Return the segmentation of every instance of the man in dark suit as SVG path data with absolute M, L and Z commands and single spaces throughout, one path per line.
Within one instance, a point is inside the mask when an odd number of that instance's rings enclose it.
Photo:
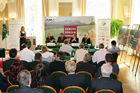
M 20 62 L 15 59 L 16 55 L 17 57 L 17 50 L 14 48 L 10 50 L 9 53 L 10 59 L 3 62 L 3 71 L 6 71 L 10 69 L 11 64 L 15 62 Z
M 65 68 L 64 64 L 65 65 L 64 61 L 65 55 L 63 52 L 57 52 L 56 56 L 55 57 L 55 61 L 50 63 L 49 69 L 49 73 L 51 73 L 57 71 L 62 71 L 66 72 Z
M 49 34 L 51 33 L 48 33 L 46 39 L 46 43 L 55 43 L 55 38 L 54 37 Z
M 70 39 L 70 43 L 79 43 L 79 37 L 78 39 L 76 34 L 73 34 L 72 38 Z
M 76 70 L 76 72 L 82 71 L 86 71 L 92 74 L 93 78 L 95 74 L 97 70 L 97 69 L 95 64 L 91 64 L 88 62 L 91 62 L 91 55 L 88 53 L 86 53 L 84 58 L 83 61 L 77 63 Z
M 57 43 L 64 43 L 64 41 L 66 38 L 63 33 L 60 33 L 60 36 L 58 38 Z
M 17 78 L 20 85 L 20 88 L 16 90 L 11 92 L 12 93 L 44 93 L 40 90 L 30 88 L 31 80 L 31 76 L 30 72 L 26 70 L 22 70 L 18 75 Z
M 68 76 L 66 76 L 60 77 L 60 88 L 63 89 L 69 86 L 78 86 L 86 90 L 87 86 L 88 88 L 88 82 L 87 84 L 85 76 L 79 75 L 75 75 L 76 65 L 76 63 L 72 61 L 67 61 L 65 64 L 66 71 L 68 72 Z
M 32 62 L 27 63 L 29 64 L 29 70 L 33 70 L 37 64 L 41 63 L 42 59 L 42 57 L 41 53 L 36 53 L 34 59 L 34 61 Z
M 95 91 L 97 91 L 105 89 L 110 89 L 114 91 L 116 92 L 114 93 L 123 93 L 122 84 L 120 81 L 111 79 L 110 76 L 110 75 L 112 72 L 112 66 L 111 65 L 106 63 L 107 64 L 103 64 L 101 68 L 101 70 L 102 78 L 91 81 L 91 86 L 89 88 L 89 93 L 95 93 Z

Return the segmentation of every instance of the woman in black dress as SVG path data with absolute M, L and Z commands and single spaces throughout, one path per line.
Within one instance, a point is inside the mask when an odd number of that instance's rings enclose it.
M 26 33 L 24 27 L 24 26 L 21 27 L 20 36 L 20 50 L 22 50 L 22 44 L 26 43 Z

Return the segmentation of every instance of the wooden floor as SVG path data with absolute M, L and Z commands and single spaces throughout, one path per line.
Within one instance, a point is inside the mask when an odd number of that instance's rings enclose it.
M 132 72 L 133 65 L 135 58 L 136 57 L 132 57 L 132 61 L 131 58 L 131 56 L 125 56 L 124 54 L 122 57 L 120 53 L 120 56 L 118 58 L 118 62 L 120 69 L 119 77 L 119 81 L 121 81 L 123 85 L 123 89 L 124 93 L 140 93 L 140 68 L 138 71 L 136 76 L 135 77 L 136 66 L 138 62 L 138 58 L 136 58 L 136 63 L 133 71 Z M 131 61 L 131 64 L 129 68 L 128 64 L 130 64 Z

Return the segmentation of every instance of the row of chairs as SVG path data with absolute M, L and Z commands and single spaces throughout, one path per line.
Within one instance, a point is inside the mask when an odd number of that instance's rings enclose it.
M 67 87 L 63 90 L 58 93 L 87 93 L 84 89 L 78 86 L 69 86 Z M 53 87 L 47 86 L 41 86 L 36 89 L 40 89 L 44 92 L 42 93 L 57 93 L 55 89 Z M 12 85 L 8 87 L 6 93 L 10 93 L 10 92 L 15 90 L 21 87 L 18 86 L 20 85 Z M 116 93 L 114 91 L 109 89 L 104 89 L 106 90 L 101 90 L 94 92 L 97 93 Z

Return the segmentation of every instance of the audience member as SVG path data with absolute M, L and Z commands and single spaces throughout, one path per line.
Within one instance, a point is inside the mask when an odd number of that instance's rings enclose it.
M 112 54 L 108 53 L 107 53 L 105 57 L 105 63 L 107 64 L 111 64 L 113 68 L 113 72 L 117 74 L 119 74 L 119 68 L 118 64 L 113 64 L 114 59 Z M 101 68 L 99 68 L 96 74 L 96 77 L 100 77 L 101 73 Z
M 108 50 L 110 53 L 115 52 L 119 53 L 118 54 L 119 56 L 120 52 L 120 48 L 118 47 L 116 47 L 116 41 L 114 39 L 111 43 L 112 48 L 108 49 Z
M 42 46 L 42 50 L 41 48 L 42 52 L 42 61 L 45 61 L 50 63 L 51 62 L 54 60 L 54 54 L 48 51 L 48 48 L 46 46 Z
M 54 85 L 51 77 L 49 77 L 47 71 L 46 70 L 46 66 L 42 63 L 38 63 L 40 64 L 37 64 L 35 68 L 32 76 L 32 80 L 31 87 L 34 88 L 35 88 L 46 85 L 54 87 Z
M 29 67 L 29 70 L 33 70 L 37 64 L 41 63 L 42 59 L 42 57 L 41 53 L 36 53 L 34 58 L 34 62 L 32 62 L 28 63 Z
M 12 93 L 44 93 L 40 90 L 30 88 L 31 80 L 31 76 L 30 72 L 26 70 L 23 70 L 18 74 L 17 79 L 19 83 L 20 87 L 20 88 L 16 90 L 11 92 Z
M 10 69 L 11 64 L 15 62 L 20 62 L 16 60 L 17 52 L 18 51 L 14 48 L 13 48 L 11 49 L 10 49 L 9 53 L 10 59 L 3 62 L 3 70 L 4 72 Z
M 113 57 L 114 61 L 113 59 L 113 64 L 117 64 L 118 53 L 116 52 L 114 52 L 112 53 Z
M 25 43 L 23 47 L 23 51 L 22 49 L 18 54 L 18 55 L 20 59 L 20 60 L 24 60 L 25 61 L 30 62 L 34 61 L 34 56 L 35 56 L 34 52 L 28 49 L 27 47 L 28 47 L 26 43 Z
M 77 64 L 79 61 L 83 61 L 83 59 L 86 53 L 88 53 L 88 51 L 84 49 L 84 44 L 81 43 L 79 46 L 79 49 L 76 50 L 74 58 L 76 61 Z
M 88 38 L 88 34 L 85 34 L 83 38 L 82 39 L 82 43 L 86 45 L 86 44 L 90 44 L 91 42 L 89 36 Z
M 69 42 L 70 41 L 66 40 L 64 41 L 64 45 L 60 47 L 59 51 L 66 52 L 70 54 L 70 56 L 73 49 L 69 44 Z
M 0 89 L 2 93 L 6 93 L 6 91 L 9 86 L 9 85 L 6 78 L 2 72 L 1 70 L 0 72 Z
M 55 38 L 54 37 L 49 34 L 51 33 L 47 33 L 46 42 L 47 43 L 55 43 Z
M 97 64 L 102 61 L 105 61 L 105 56 L 108 52 L 108 51 L 104 49 L 104 44 L 100 43 L 102 44 L 99 44 L 99 50 L 95 52 L 92 58 L 93 63 L 97 63 Z
M 60 85 L 61 89 L 63 89 L 69 86 L 78 86 L 84 89 L 86 89 L 88 86 L 88 82 L 87 84 L 85 76 L 79 75 L 75 75 L 76 65 L 76 63 L 72 61 L 67 61 L 65 64 L 65 68 L 68 73 L 68 76 L 66 76 L 60 77 Z
M 88 53 L 86 53 L 84 58 L 83 61 L 77 63 L 76 70 L 76 72 L 82 71 L 86 71 L 92 74 L 93 78 L 94 76 L 97 71 L 96 65 L 92 64 L 90 64 L 91 60 L 91 55 Z
M 70 39 L 70 43 L 79 43 L 79 37 L 78 39 L 76 34 L 73 34 L 72 38 Z
M 18 73 L 22 70 L 22 64 L 19 62 L 15 62 L 10 66 L 10 70 L 8 75 L 7 76 L 7 80 L 9 81 L 10 85 L 18 85 L 17 78 Z
M 114 93 L 123 93 L 122 84 L 120 81 L 114 80 L 110 78 L 110 74 L 112 73 L 112 69 L 113 69 L 111 65 L 109 64 L 103 64 L 101 68 L 101 70 L 102 78 L 93 80 L 91 82 L 91 86 L 89 88 L 89 93 L 95 93 L 95 91 L 97 91 L 105 89 L 110 89 L 114 91 L 116 92 Z
M 51 73 L 55 71 L 62 71 L 66 72 L 64 65 L 65 65 L 64 61 L 65 55 L 63 52 L 57 52 L 55 56 L 55 61 L 50 63 L 49 70 L 50 74 Z
M 60 36 L 58 38 L 57 43 L 64 43 L 64 41 L 66 38 L 63 33 L 60 33 Z

